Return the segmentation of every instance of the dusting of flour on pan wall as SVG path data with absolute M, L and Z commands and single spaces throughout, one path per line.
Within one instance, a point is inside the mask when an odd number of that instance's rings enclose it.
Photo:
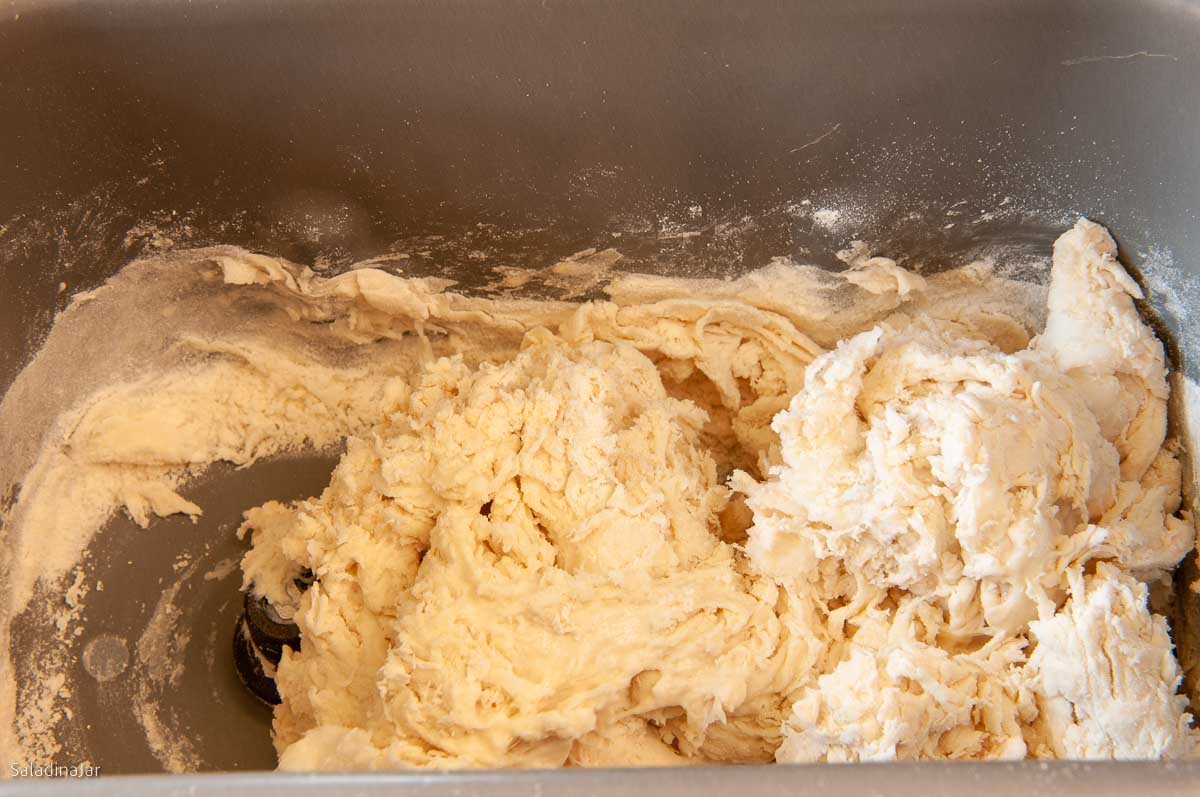
M 218 460 L 241 464 L 302 446 L 347 444 L 327 489 L 305 500 L 246 508 L 244 584 L 300 626 L 302 649 L 283 653 L 273 737 L 282 768 L 527 767 L 957 758 L 1176 758 L 1198 752 L 1165 619 L 1150 610 L 1148 596 L 1195 545 L 1195 529 L 1181 499 L 1181 442 L 1168 437 L 1164 349 L 1133 306 L 1141 291 L 1120 265 L 1106 230 L 1083 219 L 1056 242 L 1049 289 L 1011 281 L 980 262 L 924 278 L 853 246 L 839 275 L 782 260 L 732 281 L 621 275 L 605 288 L 609 299 L 581 304 L 461 297 L 443 283 L 360 269 L 328 279 L 279 260 L 217 247 L 135 265 L 125 279 L 174 280 L 188 320 L 129 343 L 145 366 L 110 383 L 83 380 L 15 458 L 27 475 L 6 523 L 16 554 L 3 565 L 15 601 L 2 630 L 41 587 L 68 579 L 97 528 L 122 507 L 141 524 L 158 515 L 204 511 L 177 492 L 190 475 Z M 51 721 L 5 728 L 5 752 L 53 756 Z M 39 372 L 37 360 L 0 407 L 0 421 L 21 418 Z M 7 719 L 38 712 L 20 697 L 8 662 L 0 707 Z M 576 275 L 585 259 L 620 257 L 609 250 L 568 259 L 555 275 Z M 119 300 L 102 289 L 77 315 Z

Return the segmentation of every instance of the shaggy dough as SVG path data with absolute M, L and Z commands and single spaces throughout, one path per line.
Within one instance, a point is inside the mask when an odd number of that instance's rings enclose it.
M 6 514 L 0 573 L 12 599 L 0 614 L 0 638 L 9 639 L 12 618 L 70 580 L 97 529 L 120 507 L 145 526 L 156 515 L 203 512 L 179 493 L 188 478 L 217 460 L 240 465 L 305 447 L 346 449 L 323 494 L 288 506 L 272 502 L 246 513 L 245 584 L 300 624 L 304 644 L 279 664 L 275 740 L 284 769 L 672 764 L 913 758 L 1181 757 L 1196 751 L 1165 620 L 1149 611 L 1148 593 L 1195 544 L 1191 517 L 1181 505 L 1179 444 L 1167 438 L 1164 350 L 1133 306 L 1139 295 L 1105 230 L 1084 220 L 1056 242 L 1050 288 L 999 278 L 983 263 L 921 277 L 853 245 L 840 275 L 782 260 L 732 281 L 619 276 L 606 289 L 610 299 L 582 304 L 459 296 L 444 282 L 357 268 L 330 278 L 276 259 L 222 246 L 139 261 L 73 305 L 0 403 L 7 455 L 0 462 L 0 493 L 18 496 Z M 18 694 L 11 656 L 0 657 L 0 750 L 13 760 L 53 760 L 73 663 L 67 617 L 60 652 L 40 665 L 37 688 Z M 618 258 L 609 250 L 568 259 L 551 270 L 555 280 L 592 282 Z M 110 343 L 80 362 L 80 344 L 111 333 Z M 295 581 L 304 567 L 317 576 L 306 592 Z
M 1187 700 L 1174 692 L 1181 675 L 1172 650 L 1165 619 L 1147 612 L 1147 586 L 1103 561 L 1089 577 L 1077 569 L 1069 574 L 1071 597 L 1063 609 L 1050 618 L 1032 623 L 1029 631 L 1038 644 L 1027 665 L 1030 688 L 1038 703 L 1039 717 L 1031 737 L 1039 756 L 1078 759 L 1106 758 L 1127 759 L 1187 756 L 1191 751 L 1196 737 L 1188 732 Z
M 1083 220 L 1056 243 L 1046 332 L 1022 350 L 1007 354 L 951 322 L 897 315 L 843 343 L 809 367 L 804 388 L 772 423 L 782 440 L 783 462 L 765 483 L 736 476 L 755 518 L 746 548 L 750 559 L 786 589 L 816 595 L 827 605 L 845 604 L 830 615 L 853 641 L 831 657 L 838 663 L 795 701 L 778 759 L 792 761 L 943 757 L 1148 757 L 1182 755 L 1195 746 L 1182 700 L 1173 696 L 1182 678 L 1162 628 L 1166 621 L 1146 611 L 1146 589 L 1115 566 L 1155 579 L 1177 563 L 1196 542 L 1189 515 L 1178 513 L 1179 463 L 1172 447 L 1164 447 L 1166 386 L 1162 346 L 1138 317 L 1130 297 L 1141 295 L 1115 259 L 1115 247 L 1104 229 Z M 1133 723 L 1114 724 L 1110 716 L 1141 699 L 1155 704 Z M 1124 590 L 1119 614 L 1110 620 L 1080 601 L 1105 602 L 1116 613 L 1113 589 Z M 1088 596 L 1079 570 L 1095 559 L 1096 574 Z M 1102 663 L 1112 674 L 1108 685 L 1087 672 Z M 1155 668 L 1146 671 L 1143 661 L 1157 654 Z
M 651 361 L 627 343 L 595 342 L 571 346 L 543 332 L 513 362 L 472 372 L 457 361 L 441 361 L 428 369 L 406 407 L 390 414 L 373 441 L 355 441 L 324 495 L 289 514 L 276 505 L 249 514 L 257 538 L 246 571 L 286 561 L 311 568 L 319 580 L 298 602 L 303 649 L 280 662 L 278 684 L 290 697 L 275 723 L 286 766 L 306 766 L 331 742 L 329 729 L 312 741 L 311 729 L 338 726 L 379 748 L 372 765 L 558 766 L 570 756 L 596 763 L 627 761 L 630 739 L 650 738 L 645 718 L 673 714 L 671 727 L 689 747 L 701 747 L 704 728 L 771 687 L 789 658 L 774 584 L 744 574 L 732 547 L 712 534 L 711 526 L 728 497 L 711 456 L 698 444 L 705 414 L 692 403 L 669 398 Z
M 917 758 L 1183 757 L 1196 748 L 1164 619 L 1149 612 L 1145 582 L 1165 574 L 1195 543 L 1190 517 L 1180 509 L 1180 467 L 1173 443 L 1166 443 L 1164 350 L 1133 308 L 1140 290 L 1115 260 L 1115 247 L 1104 229 L 1083 220 L 1056 243 L 1045 331 L 1036 339 L 995 305 L 948 300 L 969 271 L 935 287 L 882 258 L 858 258 L 837 290 L 855 290 L 843 313 L 814 314 L 787 300 L 787 279 L 752 278 L 700 288 L 669 280 L 627 281 L 612 292 L 616 302 L 586 304 L 525 333 L 519 354 L 474 366 L 454 357 L 430 360 L 409 390 L 389 391 L 373 428 L 354 437 L 323 495 L 289 506 L 271 502 L 246 514 L 245 583 L 299 623 L 303 643 L 279 664 L 275 739 L 282 769 L 600 765 Z M 248 271 L 226 270 L 227 280 L 282 285 L 307 312 L 332 296 L 366 302 L 374 335 L 398 315 L 434 323 L 487 315 L 500 326 L 516 324 L 493 310 L 418 297 L 374 276 L 337 288 L 262 264 Z M 305 593 L 294 582 L 303 567 L 318 577 Z

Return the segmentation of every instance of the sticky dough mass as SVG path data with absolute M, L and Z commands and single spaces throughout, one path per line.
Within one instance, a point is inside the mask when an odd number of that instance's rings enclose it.
M 278 668 L 275 740 L 282 768 L 532 767 L 935 758 L 1128 758 L 1189 756 L 1197 749 L 1165 620 L 1149 610 L 1146 584 L 1167 574 L 1196 543 L 1190 516 L 1181 509 L 1178 447 L 1165 439 L 1167 389 L 1162 345 L 1136 314 L 1138 288 L 1118 263 L 1105 230 L 1084 220 L 1055 244 L 1046 329 L 1032 341 L 1004 315 L 942 302 L 923 279 L 879 258 L 857 263 L 848 278 L 881 313 L 828 350 L 783 308 L 714 292 L 704 299 L 658 285 L 652 301 L 591 303 L 526 332 L 514 356 L 470 365 L 461 357 L 431 358 L 406 388 L 388 390 L 376 424 L 352 437 L 326 491 L 292 506 L 271 502 L 246 513 L 245 584 L 299 624 L 302 649 L 286 651 Z M 305 568 L 317 578 L 305 592 L 294 579 Z

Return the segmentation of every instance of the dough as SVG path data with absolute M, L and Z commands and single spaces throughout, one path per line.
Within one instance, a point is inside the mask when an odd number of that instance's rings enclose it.
M 777 293 L 762 290 L 761 275 L 689 296 L 680 281 L 630 280 L 612 292 L 618 302 L 585 304 L 556 326 L 530 330 L 513 358 L 472 368 L 456 357 L 429 362 L 409 394 L 395 395 L 370 433 L 353 438 L 325 493 L 290 507 L 271 503 L 246 513 L 245 584 L 296 619 L 304 641 L 279 664 L 275 739 L 282 768 L 535 767 L 915 758 L 1148 757 L 1189 755 L 1196 746 L 1164 620 L 1148 612 L 1145 580 L 1168 572 L 1196 542 L 1189 514 L 1180 510 L 1180 467 L 1174 444 L 1164 444 L 1167 390 L 1162 346 L 1136 315 L 1138 289 L 1115 260 L 1115 246 L 1101 227 L 1083 220 L 1056 242 L 1045 332 L 1033 340 L 1009 317 L 958 301 L 883 258 L 858 258 L 841 285 L 857 291 L 844 338 L 829 352 L 803 330 L 820 328 L 812 313 L 779 302 L 789 280 L 776 265 Z M 318 578 L 305 593 L 294 582 L 304 567 Z
M 594 342 L 573 346 L 540 332 L 513 362 L 473 372 L 451 359 L 429 368 L 408 403 L 389 414 L 374 440 L 354 442 L 325 494 L 287 514 L 274 505 L 248 516 L 256 542 L 245 569 L 254 575 L 282 559 L 312 569 L 319 581 L 294 603 L 304 646 L 279 663 L 278 685 L 290 696 L 275 725 L 285 767 L 310 760 L 313 728 L 362 729 L 381 743 L 371 765 L 558 766 L 570 756 L 593 763 L 625 762 L 635 741 L 658 737 L 645 724 L 649 717 L 673 715 L 672 731 L 688 749 L 702 747 L 707 726 L 792 674 L 779 671 L 797 662 L 777 614 L 778 588 L 743 572 L 732 549 L 710 530 L 729 493 L 718 481 L 715 461 L 698 445 L 705 414 L 692 403 L 670 398 L 650 360 L 627 343 Z M 284 606 L 291 595 L 268 592 Z
M 1197 745 L 1182 698 L 1175 697 L 1181 678 L 1163 629 L 1166 621 L 1147 612 L 1147 590 L 1122 569 L 1153 579 L 1172 567 L 1196 544 L 1190 515 L 1178 513 L 1179 463 L 1172 447 L 1163 447 L 1166 391 L 1163 348 L 1137 316 L 1130 297 L 1141 294 L 1115 260 L 1115 247 L 1104 229 L 1082 220 L 1055 244 L 1046 332 L 1021 351 L 1006 353 L 946 320 L 897 314 L 813 362 L 804 387 L 772 424 L 782 440 L 783 461 L 764 483 L 736 475 L 754 517 L 746 549 L 752 562 L 786 588 L 841 607 L 830 616 L 851 641 L 830 656 L 834 666 L 795 701 L 778 759 L 792 761 L 957 757 L 1149 757 L 1185 755 Z M 1154 705 L 1121 724 L 1111 719 L 1142 699 Z M 1084 567 L 1096 567 L 1090 594 L 1085 594 Z M 1111 675 L 1106 684 L 1093 671 L 1102 668 Z
M 119 508 L 145 526 L 157 515 L 202 513 L 179 492 L 189 477 L 217 460 L 243 465 L 297 448 L 346 446 L 330 484 L 320 495 L 288 505 L 272 501 L 245 513 L 244 584 L 300 625 L 303 643 L 278 664 L 274 737 L 282 769 L 610 766 L 928 758 L 1186 757 L 1197 750 L 1165 621 L 1147 608 L 1147 584 L 1163 578 L 1196 543 L 1191 516 L 1181 504 L 1179 443 L 1167 438 L 1164 350 L 1133 306 L 1139 295 L 1105 230 L 1083 219 L 1056 243 L 1049 289 L 1000 278 L 984 263 L 923 277 L 854 245 L 840 275 L 782 260 L 732 281 L 619 276 L 606 289 L 610 299 L 582 304 L 459 296 L 444 282 L 360 268 L 329 278 L 273 258 L 222 246 L 135 263 L 62 316 L 42 351 L 0 403 L 0 429 L 23 429 L 0 467 L 0 494 L 22 483 L 6 522 L 1 579 L 12 593 L 0 637 L 39 590 L 66 584 L 97 528 Z M 67 637 L 20 701 L 11 660 L 0 661 L 0 749 L 14 761 L 51 759 L 71 656 Z M 542 282 L 592 286 L 619 258 L 609 250 L 565 259 Z M 93 358 L 77 364 L 79 344 L 113 327 L 111 318 L 138 318 Z M 295 577 L 307 568 L 317 580 L 302 592 Z
M 1175 693 L 1182 674 L 1174 657 L 1165 619 L 1147 612 L 1147 587 L 1110 564 L 1101 562 L 1089 577 L 1077 569 L 1069 574 L 1070 598 L 1062 610 L 1050 618 L 1031 623 L 1030 631 L 1037 644 L 1027 666 L 1030 688 L 1038 703 L 1038 720 L 1031 735 L 1040 756 L 1077 759 L 1181 757 L 1193 752 L 1195 735 L 1189 733 L 1185 699 Z

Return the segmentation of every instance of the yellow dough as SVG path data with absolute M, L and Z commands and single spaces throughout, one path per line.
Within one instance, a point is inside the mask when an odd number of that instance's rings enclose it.
M 840 274 L 781 260 L 731 281 L 618 275 L 602 300 L 582 304 L 454 294 L 448 282 L 359 267 L 329 278 L 277 259 L 222 246 L 138 261 L 61 315 L 41 352 L 0 403 L 0 428 L 22 430 L 0 464 L 0 492 L 15 484 L 0 572 L 11 605 L 0 616 L 0 639 L 23 609 L 85 578 L 81 558 L 102 523 L 122 507 L 142 526 L 163 514 L 201 515 L 205 507 L 180 495 L 189 478 L 218 460 L 242 465 L 301 449 L 345 450 L 326 490 L 296 504 L 266 503 L 245 513 L 244 585 L 299 625 L 302 643 L 278 664 L 274 738 L 282 769 L 612 766 L 952 758 L 1145 758 L 1194 756 L 1198 748 L 1165 618 L 1151 612 L 1148 595 L 1195 545 L 1195 529 L 1181 498 L 1181 447 L 1167 436 L 1165 353 L 1133 303 L 1141 294 L 1104 229 L 1083 219 L 1055 243 L 1050 287 L 1008 280 L 983 263 L 922 276 L 854 245 Z M 62 651 L 19 691 L 13 661 L 0 656 L 0 750 L 12 760 L 53 759 L 76 663 L 64 617 Z M 619 256 L 609 251 L 564 260 L 593 288 L 592 260 L 609 269 Z M 80 341 L 118 336 L 80 362 Z M 305 569 L 316 579 L 303 591 L 296 580 Z
M 913 758 L 1126 757 L 1183 756 L 1196 748 L 1164 620 L 1150 613 L 1143 581 L 1167 573 L 1195 543 L 1190 517 L 1180 511 L 1178 458 L 1164 442 L 1167 392 L 1162 346 L 1138 317 L 1131 298 L 1139 295 L 1102 228 L 1083 220 L 1056 243 L 1045 333 L 1030 342 L 1017 328 L 950 303 L 901 304 L 903 295 L 936 291 L 889 261 L 857 263 L 846 278 L 863 299 L 892 303 L 828 352 L 801 331 L 806 322 L 753 297 L 752 281 L 687 298 L 676 281 L 631 285 L 647 302 L 586 304 L 557 324 L 528 331 L 515 357 L 472 367 L 455 357 L 433 360 L 368 433 L 354 438 L 323 495 L 288 507 L 273 502 L 247 513 L 246 582 L 298 622 L 303 644 L 279 664 L 275 736 L 282 769 L 600 765 Z M 318 580 L 303 594 L 292 581 L 306 567 Z

